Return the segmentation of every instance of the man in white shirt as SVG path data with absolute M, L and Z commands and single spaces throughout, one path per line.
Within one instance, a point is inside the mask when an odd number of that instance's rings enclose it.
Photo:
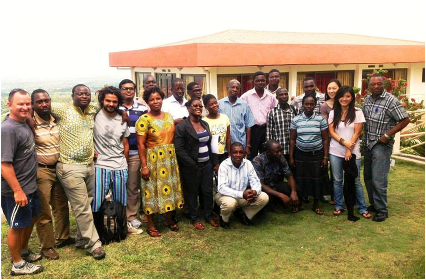
M 229 220 L 232 212 L 240 220 L 243 225 L 253 225 L 252 218 L 268 203 L 269 198 L 266 193 L 261 191 L 261 184 L 251 162 L 245 158 L 245 150 L 243 145 L 238 142 L 234 142 L 231 146 L 231 157 L 223 161 L 219 167 L 218 176 L 218 190 L 215 199 L 220 208 L 220 226 L 226 229 L 230 229 L 230 224 Z M 234 211 L 240 207 L 243 211 Z M 247 188 L 250 183 L 250 189 Z
M 172 82 L 172 96 L 164 100 L 162 106 L 162 111 L 170 113 L 173 117 L 175 124 L 176 125 L 181 122 L 184 118 L 188 117 L 188 111 L 185 105 L 187 101 L 184 96 L 184 84 L 183 80 L 179 78 L 175 78 Z
M 268 78 L 268 84 L 265 88 L 271 92 L 274 97 L 276 97 L 276 94 L 277 90 L 281 87 L 279 86 L 280 80 L 280 73 L 277 69 L 273 69 L 269 71 Z

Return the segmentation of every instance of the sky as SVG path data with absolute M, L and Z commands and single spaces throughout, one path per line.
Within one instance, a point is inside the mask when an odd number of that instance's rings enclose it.
M 356 34 L 426 42 L 425 1 L 247 1 L 74 1 L 15 1 L 1 1 L 0 7 L 1 35 L 1 81 L 10 81 L 24 79 L 46 79 L 79 78 L 112 75 L 119 77 L 130 77 L 130 72 L 109 67 L 108 54 L 112 52 L 147 48 L 233 29 L 293 32 L 316 32 Z

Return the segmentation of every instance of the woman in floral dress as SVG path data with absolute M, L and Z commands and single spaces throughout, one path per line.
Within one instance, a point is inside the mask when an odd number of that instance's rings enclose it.
M 151 111 L 141 116 L 136 123 L 135 127 L 137 135 L 139 156 L 141 161 L 142 191 L 142 198 L 143 210 L 148 218 L 148 226 L 147 233 L 154 238 L 162 235 L 158 232 L 153 221 L 153 214 L 166 214 L 166 220 L 165 225 L 173 231 L 178 231 L 178 227 L 173 220 L 171 215 L 172 211 L 183 207 L 183 198 L 179 174 L 179 169 L 175 155 L 174 140 L 174 134 L 175 128 L 173 118 L 169 113 L 161 111 L 164 94 L 157 86 L 144 92 L 144 99 L 150 108 Z

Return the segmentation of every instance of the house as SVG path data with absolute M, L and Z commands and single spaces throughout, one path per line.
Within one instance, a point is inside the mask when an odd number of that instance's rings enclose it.
M 204 93 L 211 93 L 221 98 L 227 95 L 226 86 L 231 79 L 238 79 L 241 83 L 243 92 L 253 87 L 252 73 L 260 70 L 266 73 L 275 68 L 281 72 L 281 86 L 288 88 L 290 95 L 295 96 L 303 93 L 302 87 L 303 79 L 308 76 L 314 77 L 320 91 L 325 92 L 327 82 L 333 78 L 339 79 L 342 84 L 365 88 L 362 79 L 375 69 L 386 69 L 390 78 L 397 79 L 402 78 L 408 81 L 407 93 L 411 98 L 415 98 L 419 101 L 424 99 L 425 91 L 425 43 L 421 42 L 357 35 L 324 33 L 304 33 L 238 30 L 229 30 L 220 33 L 146 49 L 109 53 L 109 62 L 111 67 L 129 67 L 141 93 L 143 77 L 148 74 L 156 75 L 158 85 L 169 95 L 171 80 L 176 77 L 182 78 L 186 84 L 195 81 L 202 85 Z

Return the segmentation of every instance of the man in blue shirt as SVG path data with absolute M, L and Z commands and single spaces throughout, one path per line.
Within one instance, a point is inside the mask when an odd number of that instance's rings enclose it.
M 231 80 L 228 84 L 227 88 L 228 92 L 228 97 L 219 100 L 219 112 L 227 115 L 230 121 L 231 142 L 238 142 L 242 143 L 245 148 L 246 154 L 251 154 L 251 141 L 250 143 L 251 135 L 251 128 L 255 123 L 254 117 L 251 111 L 249 106 L 246 102 L 237 97 L 240 92 L 240 82 L 236 80 Z

